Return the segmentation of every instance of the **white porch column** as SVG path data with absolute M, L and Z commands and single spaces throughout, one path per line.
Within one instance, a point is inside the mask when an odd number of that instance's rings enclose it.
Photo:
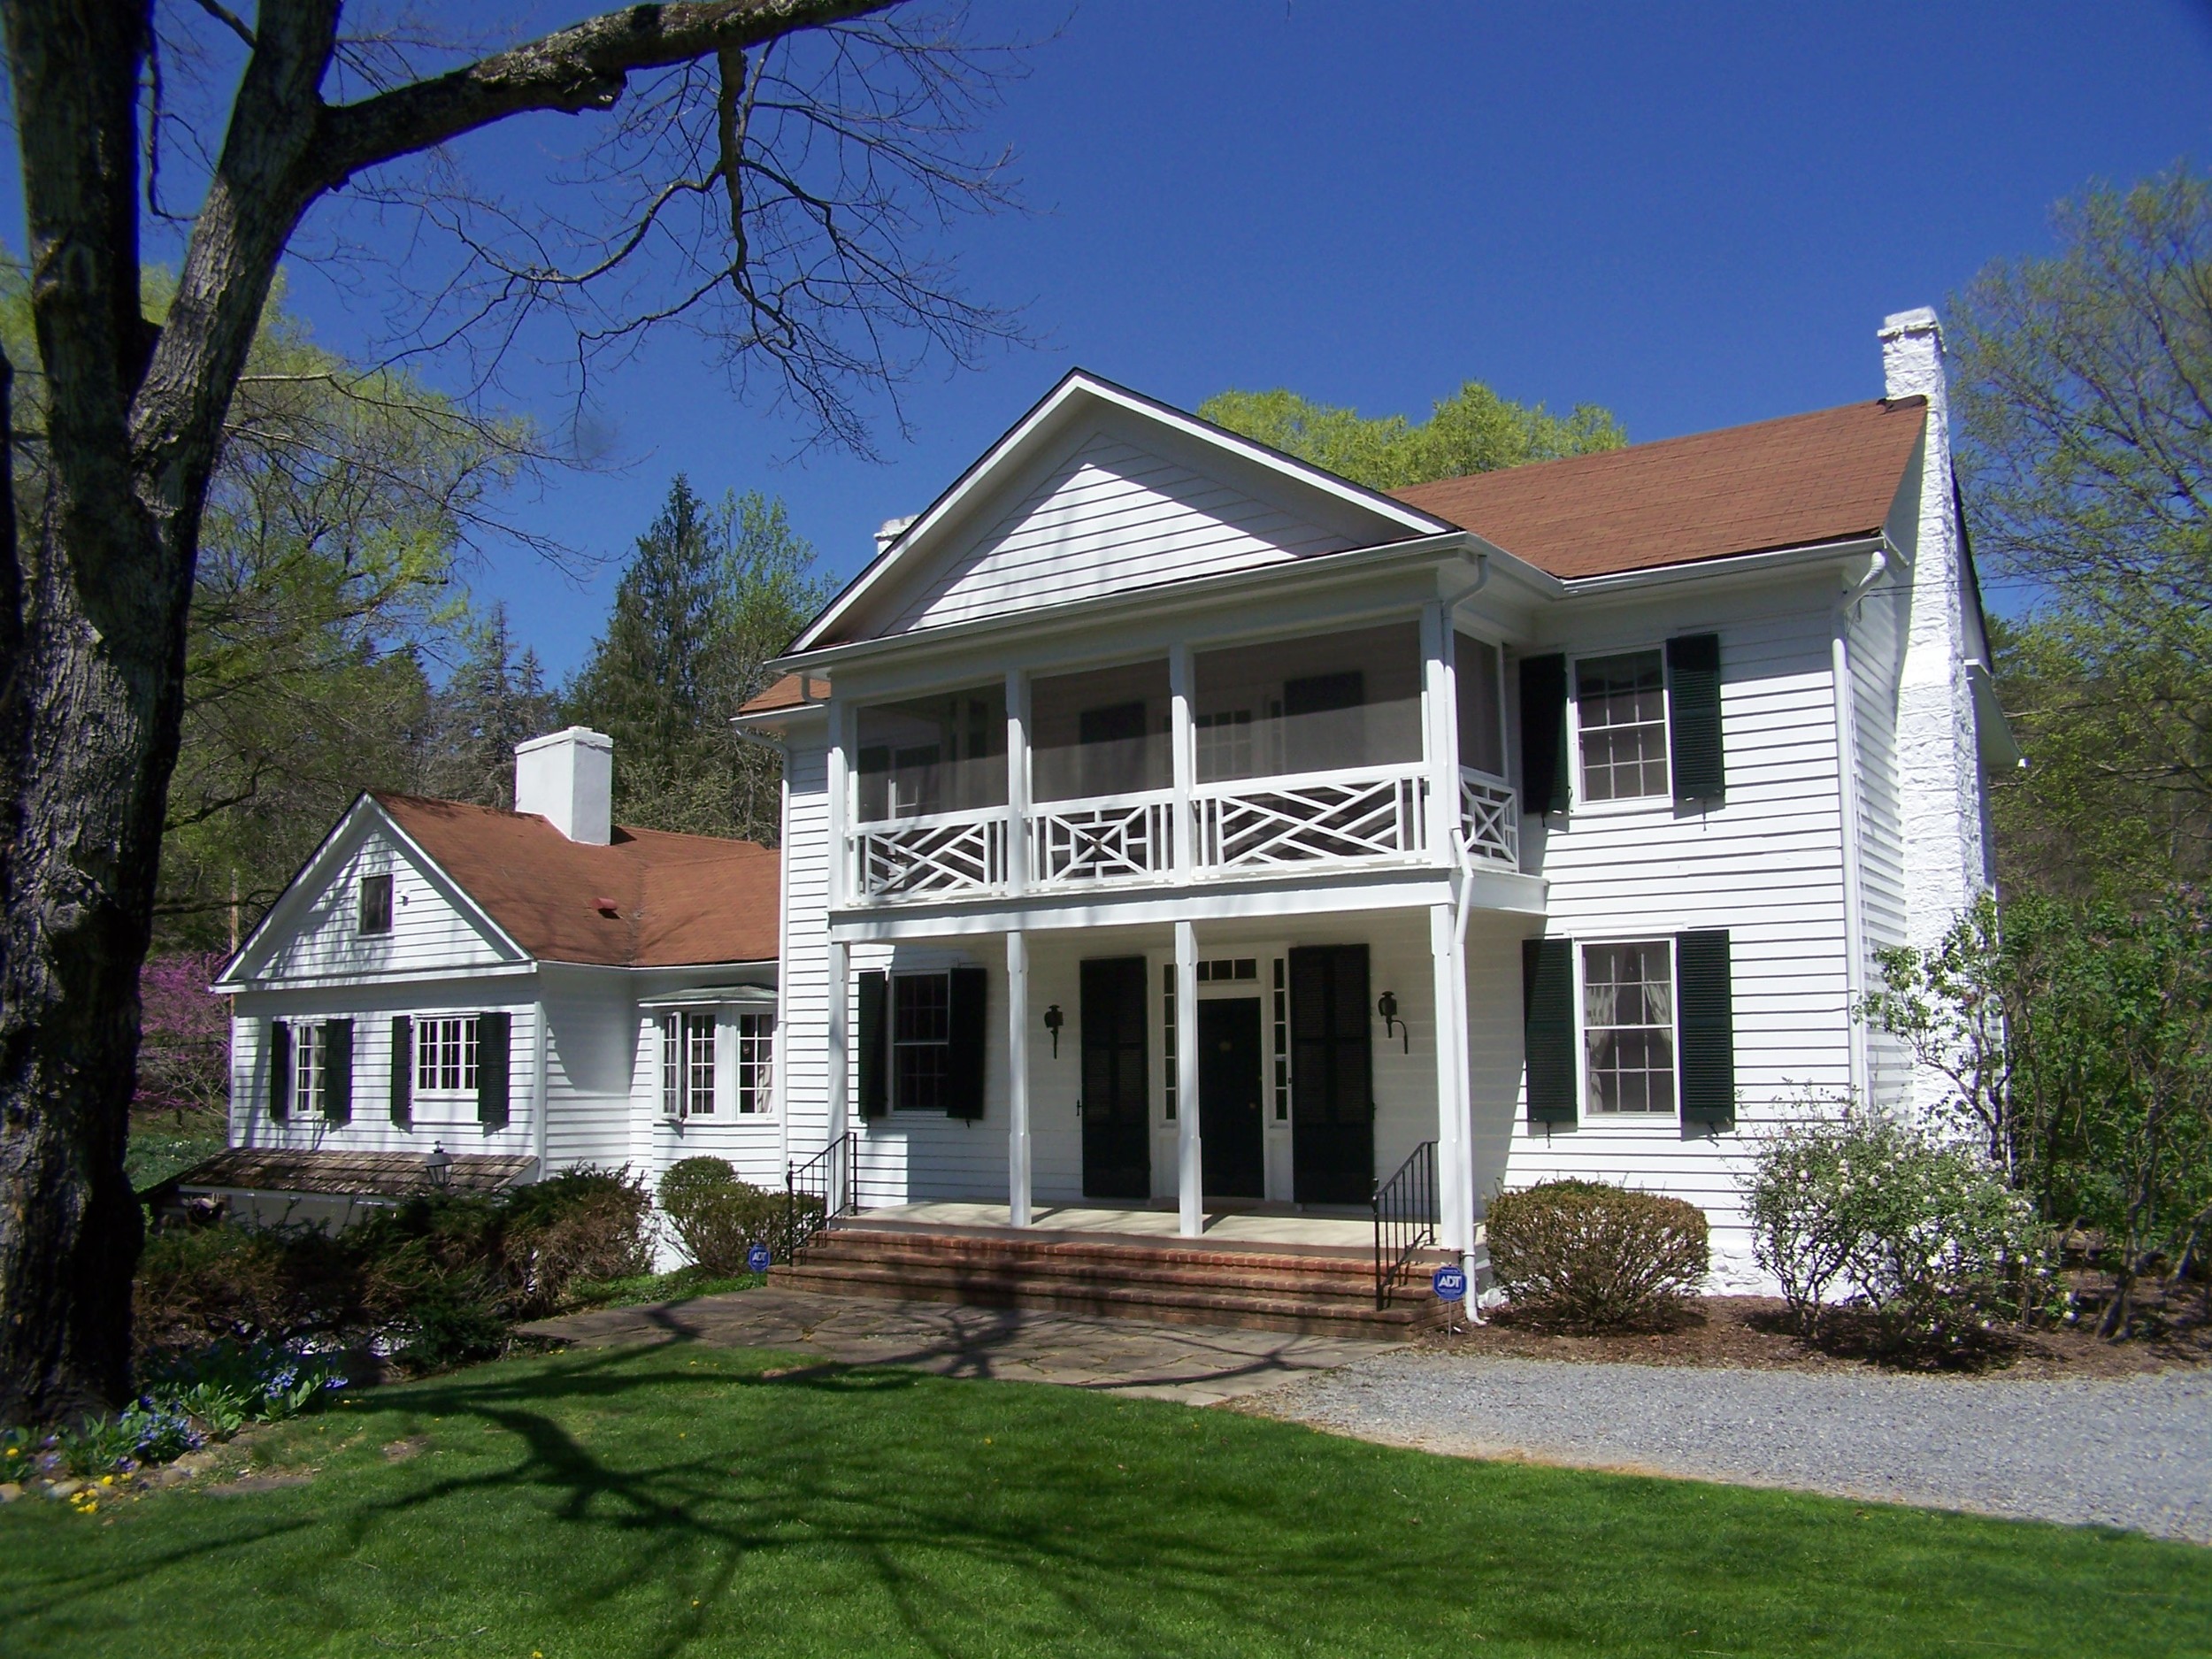
M 1189 645 L 1179 641 L 1171 647 L 1170 660 L 1171 759 L 1174 793 L 1172 848 L 1174 879 L 1179 884 L 1191 881 L 1196 863 L 1195 830 L 1192 797 L 1194 772 L 1192 709 L 1194 668 Z
M 1432 602 L 1423 607 L 1420 628 L 1424 670 L 1425 744 L 1430 796 L 1427 846 L 1432 861 L 1450 868 L 1459 864 L 1460 803 L 1454 638 L 1450 616 L 1440 602 Z
M 1015 1227 L 1032 1225 L 1032 1187 L 1028 1033 L 1028 968 L 1025 933 L 1018 928 L 1006 933 L 1010 1124 L 1009 1137 L 1010 1222 Z
M 830 851 L 826 882 L 827 908 L 834 911 L 847 902 L 850 872 L 847 839 L 853 815 L 849 765 L 852 718 L 849 706 L 833 696 L 828 710 L 829 741 L 826 768 L 827 833 Z
M 826 1117 L 826 1145 L 845 1133 L 849 1119 L 849 1047 L 848 1040 L 848 1015 L 849 997 L 849 945 L 833 938 L 827 943 L 825 985 L 826 1018 L 825 1052 Z M 833 1214 L 851 1194 L 833 1192 L 830 1196 Z
M 1440 1245 L 1463 1255 L 1471 1248 L 1471 1091 L 1469 1087 L 1463 952 L 1453 905 L 1434 903 L 1429 909 L 1436 1030 L 1434 1048 L 1439 1114 L 1437 1158 Z
M 1196 1028 L 1196 949 L 1194 926 L 1187 921 L 1175 924 L 1176 975 L 1177 1079 L 1179 1234 L 1195 1239 L 1203 1233 L 1202 1159 L 1199 1090 L 1199 1052 Z
M 1029 706 L 1027 675 L 1021 669 L 1010 669 L 1005 675 L 1005 698 L 1007 711 L 1008 811 L 1006 861 L 1006 886 L 1009 895 L 1018 895 L 1025 892 L 1029 877 L 1029 841 L 1030 774 L 1027 735 Z

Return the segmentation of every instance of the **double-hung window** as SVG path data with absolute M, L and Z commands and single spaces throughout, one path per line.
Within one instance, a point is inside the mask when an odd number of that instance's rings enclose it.
M 1594 1115 L 1672 1114 L 1676 1109 L 1674 986 L 1671 941 L 1658 941 L 1583 946 L 1584 1037 L 1587 1110 Z
M 415 1040 L 416 1092 L 419 1094 L 475 1094 L 479 1086 L 479 1023 L 475 1017 L 425 1018 L 417 1022 Z
M 717 1018 L 710 1010 L 701 1012 L 668 1012 L 662 1018 L 663 1109 L 664 1115 L 679 1119 L 714 1115 L 715 1106 L 717 1059 Z
M 951 1023 L 949 975 L 943 973 L 895 974 L 890 980 L 893 1036 L 892 1099 L 895 1110 L 941 1111 L 946 1110 L 950 1066 Z
M 763 1012 L 739 1013 L 735 1025 L 736 1059 L 736 1110 L 741 1114 L 764 1113 L 772 1110 L 774 1016 Z
M 1596 803 L 1667 796 L 1670 793 L 1665 672 L 1662 653 L 1656 649 L 1579 659 L 1576 665 L 1575 685 L 1583 800 Z
M 388 934 L 392 926 L 393 878 L 389 872 L 362 876 L 358 890 L 358 933 L 365 936 Z
M 328 1030 L 323 1023 L 302 1023 L 293 1027 L 293 1110 L 303 1117 L 320 1117 L 326 1114 Z

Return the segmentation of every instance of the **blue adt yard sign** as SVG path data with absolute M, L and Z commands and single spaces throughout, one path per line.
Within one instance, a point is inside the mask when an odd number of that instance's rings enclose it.
M 769 1270 L 772 1261 L 771 1252 L 766 1245 L 756 1241 L 748 1248 L 746 1262 L 749 1271 L 757 1274 L 764 1274 Z
M 1440 1301 L 1449 1303 L 1463 1302 L 1467 1292 L 1467 1279 L 1464 1271 L 1459 1266 L 1448 1264 L 1437 1268 L 1432 1277 L 1433 1292 Z

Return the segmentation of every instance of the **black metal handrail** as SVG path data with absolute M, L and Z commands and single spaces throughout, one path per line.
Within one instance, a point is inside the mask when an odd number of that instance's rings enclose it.
M 795 1261 L 800 1251 L 836 1217 L 855 1209 L 853 1176 L 856 1135 L 849 1131 L 829 1141 L 820 1151 L 802 1164 L 787 1164 L 787 1200 L 780 1257 L 787 1263 Z
M 1434 1141 L 1420 1142 L 1394 1174 L 1376 1187 L 1371 1202 L 1374 1219 L 1376 1298 L 1378 1310 L 1387 1307 L 1393 1288 L 1408 1276 L 1409 1264 L 1417 1251 L 1435 1245 L 1437 1238 L 1438 1202 Z

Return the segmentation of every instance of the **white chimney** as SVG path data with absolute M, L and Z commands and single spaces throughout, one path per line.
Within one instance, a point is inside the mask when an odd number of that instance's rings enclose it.
M 611 841 L 611 741 L 608 736 L 580 726 L 565 729 L 516 746 L 515 810 L 543 816 L 570 841 L 604 846 Z
M 916 520 L 917 515 L 909 515 L 886 520 L 875 534 L 874 538 L 879 557 Z

